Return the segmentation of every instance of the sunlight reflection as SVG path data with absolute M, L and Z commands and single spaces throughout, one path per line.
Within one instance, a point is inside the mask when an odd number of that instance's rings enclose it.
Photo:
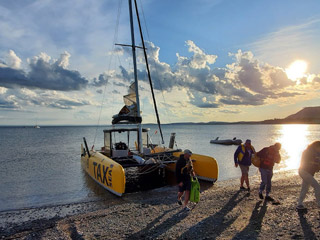
M 302 153 L 309 143 L 308 142 L 308 137 L 310 133 L 309 130 L 309 125 L 282 125 L 282 127 L 280 130 L 280 135 L 278 140 L 276 141 L 282 143 L 281 157 L 282 155 L 282 169 L 295 169 L 299 168 L 301 156 Z

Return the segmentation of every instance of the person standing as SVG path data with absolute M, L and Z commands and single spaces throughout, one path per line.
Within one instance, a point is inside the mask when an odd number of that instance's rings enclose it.
M 303 204 L 303 202 L 308 192 L 310 186 L 314 187 L 314 191 L 317 203 L 319 208 L 320 208 L 320 186 L 318 182 L 314 177 L 315 173 L 319 171 L 320 169 L 320 141 L 315 141 L 307 147 L 307 149 L 303 152 L 302 156 L 299 170 L 299 174 L 302 179 L 302 185 L 297 208 L 298 210 L 302 210 L 306 209 Z
M 240 190 L 245 190 L 245 187 L 243 186 L 244 182 L 246 183 L 248 191 L 250 191 L 249 178 L 248 176 L 249 168 L 251 164 L 251 160 L 252 156 L 255 152 L 254 148 L 251 144 L 251 140 L 247 139 L 245 142 L 245 144 L 241 144 L 237 149 L 234 154 L 234 159 L 235 167 L 240 167 L 242 175 L 240 181 Z
M 191 150 L 186 149 L 183 154 L 180 155 L 179 159 L 176 164 L 176 178 L 178 185 L 179 189 L 178 193 L 178 197 L 177 201 L 179 205 L 183 205 L 184 210 L 185 210 L 189 211 L 190 209 L 187 205 L 189 201 L 190 196 L 191 184 L 191 176 L 195 176 L 195 174 L 193 168 L 192 160 L 190 158 L 192 154 Z M 182 204 L 181 198 L 184 193 L 184 203 Z
M 261 174 L 261 182 L 259 190 L 259 198 L 262 199 L 264 198 L 263 193 L 266 188 L 266 195 L 265 200 L 271 201 L 275 200 L 269 195 L 271 191 L 271 181 L 273 174 L 273 168 L 275 163 L 280 163 L 281 159 L 280 153 L 281 145 L 280 143 L 274 143 L 276 144 L 264 148 L 258 152 L 257 151 L 257 155 L 260 159 L 260 165 L 259 170 Z

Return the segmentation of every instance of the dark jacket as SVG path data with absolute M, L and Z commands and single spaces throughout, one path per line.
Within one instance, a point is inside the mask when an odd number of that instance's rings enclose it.
M 188 161 L 184 158 L 184 154 L 181 154 L 178 161 L 177 161 L 176 165 L 176 169 L 175 174 L 176 172 L 176 179 L 177 183 L 191 181 L 190 174 L 191 173 L 193 169 L 192 162 L 188 160 Z
M 237 149 L 234 154 L 234 160 L 235 164 L 240 164 L 246 166 L 250 166 L 251 164 L 251 160 L 252 156 L 254 153 L 254 149 L 252 146 L 250 151 L 244 147 L 244 153 L 243 150 L 243 145 L 239 145 Z M 241 158 L 240 160 L 240 155 L 238 154 L 243 154 L 242 160 Z
M 281 159 L 281 157 L 278 149 L 277 151 L 274 146 L 269 146 L 271 147 L 266 147 L 261 150 L 258 153 L 257 151 L 257 155 L 260 159 L 260 168 L 271 170 L 273 170 L 273 167 L 275 163 L 279 163 Z

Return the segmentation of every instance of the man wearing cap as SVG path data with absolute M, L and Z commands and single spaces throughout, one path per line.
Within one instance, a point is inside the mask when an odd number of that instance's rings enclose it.
M 240 181 L 240 190 L 245 190 L 244 185 L 243 187 L 244 182 L 246 183 L 248 191 L 250 191 L 249 178 L 248 176 L 249 168 L 251 164 L 251 160 L 252 156 L 255 152 L 254 148 L 251 144 L 251 140 L 247 139 L 245 142 L 245 144 L 241 144 L 237 149 L 234 154 L 234 157 L 235 167 L 240 167 L 242 175 Z
M 177 201 L 179 205 L 183 205 L 184 209 L 188 211 L 189 210 L 190 210 L 187 205 L 189 200 L 191 187 L 191 176 L 195 175 L 193 168 L 192 162 L 190 158 L 192 154 L 191 150 L 186 149 L 183 154 L 181 154 L 179 159 L 176 164 L 176 178 L 178 185 L 179 189 L 178 193 L 178 197 Z M 185 194 L 184 199 L 184 203 L 182 204 L 181 198 L 183 194 L 184 192 Z

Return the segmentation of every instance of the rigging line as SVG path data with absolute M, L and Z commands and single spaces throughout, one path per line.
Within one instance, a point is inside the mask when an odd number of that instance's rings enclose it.
M 145 18 L 145 14 L 144 13 L 142 1 L 140 0 L 141 12 L 142 12 L 143 20 L 145 28 L 145 30 L 147 37 L 148 41 L 151 42 L 150 39 L 149 33 L 146 20 Z M 153 120 L 157 121 L 156 116 L 153 115 Z M 147 72 L 145 75 L 146 78 L 148 78 Z
M 145 27 L 148 40 L 150 41 L 150 39 L 148 29 L 145 18 L 145 16 L 143 8 L 142 1 L 140 0 L 140 4 L 143 18 L 144 19 L 144 23 Z
M 147 36 L 149 42 L 151 42 L 151 41 L 148 30 L 147 23 L 146 21 L 144 12 L 143 7 L 142 1 L 140 0 L 140 4 L 143 18 Z M 166 101 L 163 93 L 163 90 L 160 78 L 158 78 L 158 83 L 159 83 L 162 96 L 163 101 L 166 105 Z M 158 71 L 159 73 L 158 69 L 157 64 L 154 64 L 155 70 L 155 71 L 157 74 L 157 76 L 159 76 Z M 167 109 L 165 106 L 165 110 L 167 114 L 168 119 L 169 117 L 169 122 L 172 122 L 170 118 L 170 113 L 169 115 Z
M 110 59 L 109 57 L 108 72 L 110 71 L 112 59 L 114 55 L 115 45 L 116 39 L 117 39 L 119 23 L 120 16 L 121 10 L 122 0 L 119 1 L 118 10 L 116 24 L 114 36 L 112 47 L 112 53 Z M 102 100 L 101 102 L 99 114 L 98 121 L 95 133 L 93 143 L 93 147 L 95 144 L 96 139 L 98 132 L 98 128 L 100 124 L 102 109 L 103 106 L 106 93 L 106 89 L 107 85 L 106 83 L 104 88 Z
M 147 57 L 146 50 L 144 42 L 143 34 L 142 33 L 140 21 L 139 14 L 137 6 L 137 4 L 136 0 L 134 0 L 135 4 L 135 7 L 137 18 L 140 31 L 140 35 L 143 47 L 144 56 L 145 58 L 148 75 L 149 81 L 150 86 L 153 98 L 154 105 L 157 117 L 158 126 L 159 128 L 162 140 L 163 145 L 164 143 L 163 136 L 161 127 L 160 120 L 158 112 L 155 98 L 154 94 L 153 87 L 151 79 L 150 71 L 148 63 L 148 59 Z

